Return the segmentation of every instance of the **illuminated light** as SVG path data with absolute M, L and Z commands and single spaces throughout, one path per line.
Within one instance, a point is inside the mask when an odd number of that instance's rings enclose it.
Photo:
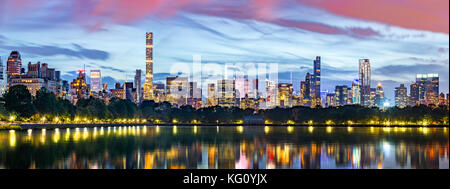
M 16 135 L 14 130 L 10 130 L 9 135 L 9 146 L 11 147 L 15 147 L 16 145 Z
M 270 127 L 266 126 L 265 125 L 264 130 L 265 134 L 268 134 L 270 131 Z
M 42 129 L 41 131 L 43 136 L 44 135 L 46 134 L 46 129 Z
M 197 134 L 197 126 L 194 126 L 193 129 L 194 134 Z
M 294 127 L 290 126 L 288 126 L 287 129 L 288 133 L 293 133 L 294 129 Z
M 177 126 L 173 126 L 173 134 L 177 134 Z
M 424 121 L 423 121 L 422 125 L 424 126 L 428 126 L 428 122 Z
M 10 116 L 9 119 L 11 121 L 13 121 L 17 118 L 14 116 Z
M 311 120 L 307 123 L 310 125 L 313 125 L 314 122 Z
M 32 129 L 28 129 L 27 132 L 28 136 L 31 136 L 32 132 Z
M 329 125 L 333 125 L 335 123 L 331 120 L 329 120 L 325 122 L 327 123 L 325 124 Z
M 425 134 L 425 135 L 429 133 L 429 128 L 423 127 L 422 130 L 423 134 Z
M 77 118 L 75 118 L 75 121 L 78 122 L 80 120 L 77 116 Z
M 353 132 L 353 128 L 351 127 L 347 127 L 347 131 L 350 133 Z
M 314 127 L 310 126 L 308 128 L 309 133 L 313 133 Z
M 390 126 L 391 123 L 388 121 L 386 122 L 385 123 L 386 126 Z
M 287 123 L 289 125 L 294 125 L 296 123 L 294 121 L 290 120 L 288 120 Z
M 244 129 L 244 127 L 242 126 L 237 126 L 236 129 L 238 133 L 243 133 Z
M 156 126 L 156 133 L 159 133 L 160 131 L 160 130 L 159 126 Z
M 331 133 L 333 129 L 331 126 L 327 126 L 326 129 L 326 131 L 327 133 Z
M 218 134 L 219 132 L 219 126 L 216 126 L 216 130 Z
M 390 132 L 391 130 L 392 129 L 388 127 L 386 128 L 387 127 L 383 128 L 383 131 L 386 132 Z
M 267 120 L 265 120 L 265 124 L 273 124 L 271 121 Z
M 178 120 L 174 119 L 173 118 L 172 123 L 177 124 L 178 122 Z
M 238 124 L 243 124 L 243 120 L 239 120 L 235 123 Z
M 54 122 L 59 122 L 59 118 L 57 117 L 55 117 L 54 120 Z
M 353 121 L 349 121 L 351 120 L 347 121 L 348 125 L 353 125 L 354 124 Z
M 142 131 L 144 135 L 145 134 L 147 133 L 147 127 L 145 125 L 142 130 L 144 131 Z

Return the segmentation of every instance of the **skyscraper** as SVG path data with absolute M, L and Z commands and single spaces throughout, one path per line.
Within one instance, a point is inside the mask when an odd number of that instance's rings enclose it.
M 437 74 L 417 74 L 416 77 L 416 83 L 418 83 L 419 87 L 419 96 L 418 100 L 422 103 L 425 101 L 427 96 L 430 98 L 436 98 L 437 100 L 439 93 L 439 75 Z
M 382 107 L 383 107 L 385 100 L 384 91 L 382 87 L 382 84 L 380 83 L 378 83 L 375 94 L 375 106 Z
M 21 57 L 20 53 L 17 51 L 12 51 L 10 54 L 10 55 L 7 60 L 7 68 L 6 72 L 7 74 L 7 78 L 9 78 L 14 75 L 20 75 L 21 73 L 22 64 Z
M 101 71 L 99 70 L 91 70 L 90 73 L 90 77 L 91 91 L 94 92 L 98 92 L 102 90 Z
M 410 106 L 415 106 L 419 104 L 419 83 L 412 83 L 410 86 L 410 93 L 408 101 L 409 101 L 408 104 Z
M 5 66 L 4 68 L 3 63 L 1 57 L 0 58 L 0 97 L 3 96 L 4 92 L 6 92 L 6 80 L 7 82 L 6 77 Z
M 215 84 L 214 83 L 210 83 L 209 85 L 208 83 L 208 94 L 207 105 L 208 107 L 215 106 L 217 105 L 216 100 Z
M 360 84 L 358 79 L 357 79 L 353 81 L 352 86 L 352 104 L 361 104 L 361 99 Z
M 144 85 L 144 92 L 143 99 L 146 100 L 153 100 L 154 96 L 153 91 L 153 33 L 151 32 L 147 32 L 146 35 L 146 77 Z
M 134 82 L 136 89 L 136 93 L 137 93 L 136 97 L 136 101 L 139 103 L 141 102 L 142 96 L 142 90 L 141 79 L 142 71 L 139 69 L 137 69 L 136 72 Z
M 326 107 L 332 107 L 336 106 L 336 95 L 333 93 L 328 93 L 326 97 Z
M 400 86 L 395 88 L 395 106 L 402 108 L 406 107 L 408 105 L 407 102 L 408 102 L 407 97 L 407 88 L 403 85 L 405 84 L 400 84 Z
M 311 86 L 311 106 L 314 107 L 321 106 L 321 98 L 320 94 L 321 90 L 321 57 L 319 56 L 317 56 L 313 63 L 314 63 L 314 73 L 311 80 L 312 85 Z
M 370 90 L 371 74 L 370 63 L 369 59 L 360 59 L 359 62 L 359 75 L 360 87 L 360 91 L 361 105 L 365 106 L 369 106 L 370 104 Z
M 348 96 L 348 87 L 345 85 L 341 86 L 337 86 L 335 87 L 335 91 L 336 105 L 339 106 L 343 106 L 347 104 Z
M 290 83 L 279 83 L 278 86 L 278 97 L 277 106 L 283 107 L 292 107 L 293 89 L 293 85 Z
M 236 103 L 236 89 L 235 80 L 223 79 L 217 81 L 218 93 L 218 104 L 219 106 L 230 107 L 234 106 Z

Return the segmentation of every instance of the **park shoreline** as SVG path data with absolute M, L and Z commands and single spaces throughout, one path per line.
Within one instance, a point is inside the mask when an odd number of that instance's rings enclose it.
M 77 128 L 86 128 L 115 127 L 138 126 L 167 126 L 190 127 L 197 126 L 206 127 L 210 126 L 229 127 L 243 126 L 244 127 L 262 127 L 266 126 L 281 127 L 311 127 L 309 126 L 318 127 L 356 127 L 367 127 L 365 128 L 374 127 L 382 128 L 391 127 L 414 128 L 426 127 L 429 128 L 442 128 L 449 127 L 449 125 L 429 125 L 425 126 L 421 125 L 370 125 L 362 124 L 342 125 L 338 125 L 316 124 L 312 125 L 306 124 L 270 124 L 256 125 L 234 124 L 197 124 L 165 123 L 160 124 L 144 123 L 98 123 L 94 124 L 93 123 L 89 124 L 12 124 L 20 127 L 21 128 L 14 127 L 9 130 L 17 130 L 40 129 L 48 129 L 50 130 L 58 128 L 58 129 Z

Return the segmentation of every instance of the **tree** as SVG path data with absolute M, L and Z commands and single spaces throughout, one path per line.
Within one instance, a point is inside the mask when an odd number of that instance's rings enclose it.
M 48 115 L 52 117 L 61 115 L 63 110 L 62 104 L 59 103 L 56 96 L 51 92 L 46 89 L 47 88 L 42 87 L 39 91 L 37 91 L 35 99 L 34 98 L 33 103 L 36 108 L 37 112 L 41 114 L 42 115 Z
M 34 115 L 36 111 L 34 106 L 32 103 L 32 97 L 30 93 L 27 88 L 23 85 L 17 85 L 10 87 L 8 91 L 5 94 L 3 99 L 4 101 L 6 110 L 10 112 L 17 113 L 20 117 L 21 118 L 28 118 Z

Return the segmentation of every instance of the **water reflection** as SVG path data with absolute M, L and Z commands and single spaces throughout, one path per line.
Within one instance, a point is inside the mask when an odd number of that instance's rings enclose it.
M 448 169 L 449 139 L 447 128 L 412 128 L 394 127 L 390 128 L 326 127 L 245 127 L 241 126 L 233 127 L 165 127 L 161 126 L 147 127 L 130 126 L 125 127 L 85 128 L 45 130 L 5 131 L 0 131 L 0 168 L 47 168 L 70 169 L 215 169 L 270 169 L 281 168 L 304 169 L 351 169 L 404 168 Z

